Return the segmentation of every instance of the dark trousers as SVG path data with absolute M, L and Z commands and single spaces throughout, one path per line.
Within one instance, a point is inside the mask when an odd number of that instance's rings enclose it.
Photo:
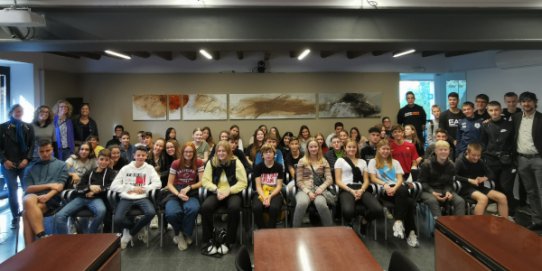
M 514 189 L 514 185 L 516 174 L 513 170 L 512 165 L 493 165 L 489 167 L 494 174 L 495 180 L 496 190 L 506 194 L 509 210 L 510 215 L 513 215 L 518 204 L 517 200 L 514 197 L 513 191 Z
M 405 186 L 401 186 L 395 193 L 392 197 L 388 196 L 385 192 L 379 196 L 384 200 L 389 202 L 394 203 L 395 207 L 394 214 L 394 219 L 403 221 L 404 229 L 407 237 L 411 230 L 416 231 L 415 222 L 415 201 L 410 196 L 408 190 Z
M 283 199 L 280 193 L 271 199 L 269 207 L 265 207 L 260 199 L 258 199 L 257 193 L 253 198 L 252 203 L 252 209 L 254 217 L 254 221 L 257 226 L 261 229 L 266 228 L 275 228 L 280 214 L 281 208 L 282 210 Z M 263 216 L 265 209 L 267 209 L 269 218 L 268 223 L 264 222 Z
M 367 192 L 364 192 L 360 200 L 355 201 L 354 196 L 349 192 L 342 190 L 340 191 L 339 198 L 341 208 L 341 212 L 344 219 L 345 223 L 350 223 L 355 216 L 356 206 L 362 205 L 365 207 L 365 211 L 363 215 L 366 220 L 370 221 L 383 215 L 383 207 L 373 195 Z
M 134 235 L 138 233 L 142 228 L 149 224 L 152 219 L 156 214 L 155 208 L 150 200 L 146 198 L 133 200 L 131 199 L 121 199 L 117 205 L 115 212 L 114 219 L 115 232 L 121 233 L 123 228 L 129 229 L 130 235 Z M 134 224 L 131 220 L 127 218 L 127 214 L 132 207 L 133 206 L 137 206 L 143 213 L 143 217 L 139 221 Z
M 226 198 L 220 201 L 218 200 L 217 196 L 214 194 L 207 197 L 203 203 L 201 207 L 202 219 L 203 241 L 207 242 L 211 240 L 213 235 L 213 230 L 214 226 L 213 219 L 213 215 L 217 208 L 222 206 L 226 207 L 227 215 L 227 242 L 231 244 L 235 243 L 237 233 L 237 229 L 239 225 L 239 221 L 240 213 L 242 205 L 242 197 L 238 194 L 234 194 L 230 195 Z

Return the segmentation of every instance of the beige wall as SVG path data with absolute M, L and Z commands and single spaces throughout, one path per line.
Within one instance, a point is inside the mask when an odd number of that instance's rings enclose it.
M 82 93 L 79 88 L 80 80 L 81 75 L 71 73 L 67 73 L 58 71 L 46 71 L 44 81 L 44 90 L 45 88 L 44 97 L 44 104 L 51 106 L 55 104 L 57 100 L 72 97 L 82 97 Z
M 126 129 L 132 133 L 132 141 L 136 141 L 135 134 L 138 130 L 146 130 L 162 136 L 168 126 L 175 127 L 181 140 L 190 140 L 192 130 L 196 127 L 210 126 L 216 139 L 220 130 L 227 129 L 234 123 L 240 126 L 242 139 L 247 142 L 256 127 L 262 123 L 270 126 L 277 126 L 280 132 L 292 131 L 294 135 L 298 133 L 300 124 L 307 124 L 313 134 L 320 131 L 327 135 L 333 131 L 333 124 L 337 119 L 258 120 L 196 121 L 132 121 L 131 95 L 159 93 L 164 94 L 187 93 L 268 93 L 293 92 L 327 92 L 380 91 L 384 94 L 382 115 L 395 116 L 399 106 L 397 97 L 399 77 L 398 73 L 329 73 L 267 74 L 161 74 L 157 75 L 141 74 L 88 74 L 77 76 L 74 84 L 72 75 L 68 75 L 66 82 L 57 72 L 46 72 L 46 96 L 57 97 L 66 86 L 73 85 L 75 91 L 71 92 L 69 96 L 80 96 L 92 106 L 91 115 L 98 123 L 103 143 L 109 139 L 116 124 L 123 124 Z M 364 135 L 369 126 L 379 123 L 381 119 L 341 119 L 347 128 L 357 126 Z M 61 95 L 69 95 L 62 91 Z

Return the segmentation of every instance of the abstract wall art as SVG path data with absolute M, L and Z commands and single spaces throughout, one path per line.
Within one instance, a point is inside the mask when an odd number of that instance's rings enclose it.
M 183 112 L 183 120 L 223 120 L 227 119 L 227 94 L 191 94 L 189 95 L 183 95 L 185 104 L 182 108 Z
M 166 120 L 167 102 L 167 95 L 134 95 L 132 104 L 133 116 L 132 120 Z
M 171 120 L 181 120 L 181 116 L 182 108 L 186 105 L 188 98 L 188 96 L 184 95 L 168 95 L 168 119 Z
M 230 119 L 278 119 L 301 118 L 316 118 L 316 94 L 294 93 L 279 93 L 277 94 L 229 94 L 230 102 L 229 111 L 230 115 Z
M 382 92 L 353 92 L 349 93 L 321 93 L 318 95 L 319 101 L 319 112 L 318 116 L 321 118 L 375 118 L 380 117 L 381 112 L 382 96 Z

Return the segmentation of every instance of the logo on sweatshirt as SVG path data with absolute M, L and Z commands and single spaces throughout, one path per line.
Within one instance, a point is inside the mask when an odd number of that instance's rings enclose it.
M 142 176 L 136 176 L 135 182 L 135 186 L 145 186 L 146 182 L 145 179 L 146 181 L 146 176 L 144 175 Z

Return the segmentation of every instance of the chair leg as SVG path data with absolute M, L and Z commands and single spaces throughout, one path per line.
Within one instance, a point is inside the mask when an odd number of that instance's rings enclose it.
M 19 213 L 16 218 L 18 220 L 15 230 L 14 228 L 15 238 L 15 251 L 14 255 L 18 253 L 18 248 L 19 238 L 20 228 L 22 212 L 19 212 Z
M 160 212 L 159 220 L 160 230 L 160 248 L 164 247 L 163 246 L 163 237 L 164 233 L 163 231 L 164 227 L 163 223 L 164 225 L 164 216 L 163 212 Z
M 244 212 L 240 211 L 240 222 L 239 226 L 240 236 L 240 245 L 243 245 L 243 213 Z
M 373 225 L 374 239 L 376 242 L 377 238 L 377 223 L 376 219 L 373 219 L 372 223 Z
M 384 220 L 384 236 L 386 241 L 388 240 L 387 235 L 388 234 L 387 231 L 388 233 L 387 224 L 387 218 L 385 215 Z

